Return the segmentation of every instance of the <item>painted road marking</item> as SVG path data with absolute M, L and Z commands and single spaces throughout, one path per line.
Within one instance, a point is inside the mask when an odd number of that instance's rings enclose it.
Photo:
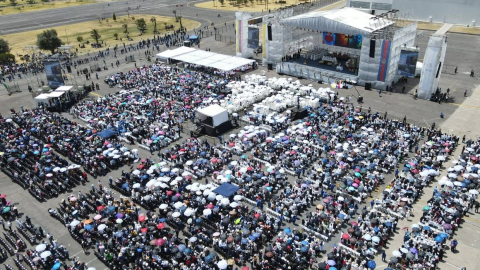
M 103 97 L 103 95 L 97 93 L 91 92 L 88 94 L 91 95 L 99 97 Z

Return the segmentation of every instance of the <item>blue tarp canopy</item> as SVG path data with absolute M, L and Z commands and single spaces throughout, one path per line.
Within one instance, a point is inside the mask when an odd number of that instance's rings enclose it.
M 117 132 L 111 129 L 107 129 L 97 133 L 97 135 L 103 138 L 109 138 L 117 134 Z
M 223 184 L 214 190 L 212 191 L 214 192 L 225 197 L 228 197 L 234 194 L 239 188 L 238 186 L 228 183 L 223 183 Z
M 197 35 L 193 35 L 189 37 L 190 40 L 194 40 L 198 39 L 198 36 Z

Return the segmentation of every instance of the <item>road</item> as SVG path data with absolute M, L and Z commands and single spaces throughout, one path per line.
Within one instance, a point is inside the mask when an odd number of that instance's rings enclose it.
M 94 20 L 101 18 L 111 18 L 114 12 L 117 16 L 137 14 L 149 14 L 169 16 L 173 16 L 173 11 L 176 10 L 178 15 L 188 19 L 196 20 L 205 25 L 221 23 L 234 20 L 234 13 L 230 11 L 221 11 L 196 8 L 193 4 L 201 1 L 193 1 L 183 0 L 179 1 L 171 0 L 151 0 L 135 1 L 121 0 L 123 1 L 103 2 L 100 1 L 94 4 L 83 5 L 71 7 L 31 12 L 0 16 L 0 35 L 15 33 L 57 26 Z M 222 17 L 217 17 L 219 13 Z

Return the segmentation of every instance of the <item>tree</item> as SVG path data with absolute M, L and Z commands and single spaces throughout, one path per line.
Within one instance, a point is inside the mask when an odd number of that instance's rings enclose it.
M 127 34 L 128 32 L 128 26 L 126 23 L 122 25 L 123 31 L 123 33 Z
M 90 36 L 95 39 L 97 45 L 98 43 L 99 45 L 99 40 L 101 37 L 101 36 L 98 31 L 97 29 L 92 29 L 91 33 L 90 31 Z
M 53 54 L 58 47 L 62 45 L 62 42 L 57 33 L 55 29 L 48 29 L 50 30 L 45 30 L 40 34 L 37 35 L 37 45 L 40 49 L 49 51 Z
M 154 28 L 153 32 L 155 35 L 158 31 L 157 30 L 157 26 L 156 19 L 155 17 L 151 17 L 150 21 L 153 23 L 154 23 Z
M 118 40 L 118 33 L 114 33 L 114 36 L 115 40 Z
M 114 12 L 112 18 L 115 22 L 116 20 L 116 16 Z
M 142 34 L 146 31 L 147 27 L 147 25 L 145 19 L 142 18 L 137 20 L 136 21 L 137 28 L 141 33 Z
M 0 56 L 0 62 L 1 64 L 5 64 L 14 63 L 15 61 L 15 56 L 13 54 L 7 53 L 1 53 Z
M 0 38 L 0 54 L 4 54 L 10 52 L 10 48 L 8 42 L 5 40 Z
M 222 7 L 223 5 L 224 7 L 225 0 L 219 0 L 219 1 Z
M 82 42 L 84 41 L 83 37 L 81 36 L 77 36 L 77 41 L 81 43 Z
M 18 4 L 16 0 L 10 0 L 11 7 L 12 6 L 16 6 Z

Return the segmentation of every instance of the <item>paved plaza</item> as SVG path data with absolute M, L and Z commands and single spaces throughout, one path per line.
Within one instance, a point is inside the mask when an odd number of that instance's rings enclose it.
M 480 44 L 480 36 L 457 34 L 448 34 L 448 47 L 445 62 L 450 68 L 443 72 L 439 86 L 444 90 L 450 88 L 455 102 L 440 104 L 420 99 L 415 100 L 412 95 L 418 84 L 418 79 L 412 79 L 405 85 L 408 91 L 401 93 L 403 83 L 396 84 L 394 92 L 383 92 L 381 98 L 376 90 L 368 91 L 361 87 L 338 90 L 340 97 L 353 97 L 352 102 L 355 107 L 366 109 L 371 108 L 373 112 L 388 113 L 388 118 L 399 119 L 406 117 L 408 122 L 418 126 L 430 127 L 434 123 L 444 132 L 475 140 L 480 136 L 480 78 L 468 76 L 473 68 L 480 75 L 480 55 L 478 49 L 474 44 Z M 69 195 L 88 191 L 91 185 L 100 182 L 107 187 L 108 177 L 120 178 L 122 167 L 104 177 L 94 178 L 89 175 L 89 182 L 84 186 L 78 186 L 67 193 L 40 203 L 3 173 L 0 173 L 0 193 L 8 195 L 8 200 L 19 203 L 18 208 L 23 220 L 28 215 L 34 224 L 39 225 L 69 249 L 71 257 L 76 257 L 99 270 L 108 268 L 93 255 L 92 250 L 84 252 L 81 246 L 73 240 L 66 228 L 48 214 L 48 209 L 58 207 L 60 201 Z M 464 222 L 455 236 L 459 243 L 457 253 L 448 252 L 444 262 L 439 263 L 439 269 L 480 269 L 480 214 L 472 211 L 464 218 Z M 80 6 L 69 9 L 53 21 L 49 15 L 52 11 L 32 14 L 31 20 L 26 20 L 19 15 L 10 15 L 8 19 L 0 17 L 0 28 L 4 34 L 28 30 L 65 23 L 64 18 L 69 18 L 67 22 L 78 22 L 97 18 L 101 12 L 89 14 L 91 6 Z M 17 110 L 22 106 L 29 108 L 34 106 L 33 98 L 26 88 L 28 84 L 36 85 L 37 77 L 28 74 L 25 78 L 15 80 L 22 92 L 15 92 L 10 97 L 4 89 L 0 90 L 0 113 L 4 116 L 9 115 L 11 107 Z M 89 84 L 93 82 L 100 84 L 100 91 L 91 92 L 89 98 L 93 99 L 121 90 L 117 88 L 110 88 L 102 81 L 105 76 L 121 71 L 127 71 L 137 66 L 150 64 L 142 52 L 138 52 L 135 63 L 126 63 L 120 55 L 121 66 L 98 72 L 99 79 L 86 80 L 79 77 L 75 79 Z M 387 256 L 403 244 L 403 233 L 401 229 L 419 221 L 422 210 L 437 184 L 435 180 L 430 186 L 424 189 L 424 193 L 414 205 L 414 216 L 399 221 L 397 233 L 387 244 Z M 184 17 L 202 22 L 202 28 L 213 22 L 218 25 L 232 24 L 233 12 L 220 12 L 196 8 L 189 4 L 197 1 L 185 1 Z M 163 15 L 171 15 L 175 1 L 168 0 L 161 3 L 157 1 L 145 0 L 138 12 L 148 12 Z M 209 48 L 214 52 L 234 55 L 235 45 L 216 41 L 213 36 L 202 40 L 201 49 Z M 125 7 L 129 1 L 117 1 L 106 8 L 108 13 L 126 14 Z M 423 58 L 428 37 L 433 32 L 419 31 L 416 42 L 421 49 L 420 58 Z M 265 73 L 267 77 L 284 77 L 262 67 L 241 76 Z M 324 247 L 329 251 L 341 238 L 338 232 Z M 193 124 L 187 124 L 185 133 L 182 134 L 182 139 L 186 139 L 194 128 Z M 379 253 L 376 258 L 378 270 L 388 267 L 382 261 Z M 368 200 L 380 197 L 385 186 L 381 186 Z M 301 79 L 302 84 L 311 84 L 316 88 L 328 86 Z M 139 157 L 151 157 L 150 153 L 140 148 Z M 364 103 L 360 104 L 356 102 L 357 90 L 364 99 Z M 118 59 L 110 57 L 105 60 L 108 65 Z M 458 74 L 452 73 L 450 67 L 458 67 Z M 452 156 L 456 158 L 460 153 L 461 145 Z M 3 263 L 14 265 L 11 257 Z M 438 179 L 448 173 L 444 169 Z M 215 138 L 208 137 L 205 139 L 215 142 Z M 386 180 L 391 180 L 394 175 L 388 175 Z M 447 168 L 452 164 L 448 162 L 443 166 Z M 70 114 L 64 113 L 64 117 L 71 118 Z M 96 7 L 103 7 L 100 2 Z M 441 112 L 446 117 L 440 118 Z M 294 177 L 288 178 L 293 183 Z M 125 165 L 124 170 L 131 169 Z M 217 18 L 218 12 L 223 15 Z M 463 96 L 467 89 L 467 97 Z M 161 45 L 162 50 L 167 49 Z M 289 227 L 295 227 L 292 223 Z M 152 54 L 159 52 L 155 50 Z

